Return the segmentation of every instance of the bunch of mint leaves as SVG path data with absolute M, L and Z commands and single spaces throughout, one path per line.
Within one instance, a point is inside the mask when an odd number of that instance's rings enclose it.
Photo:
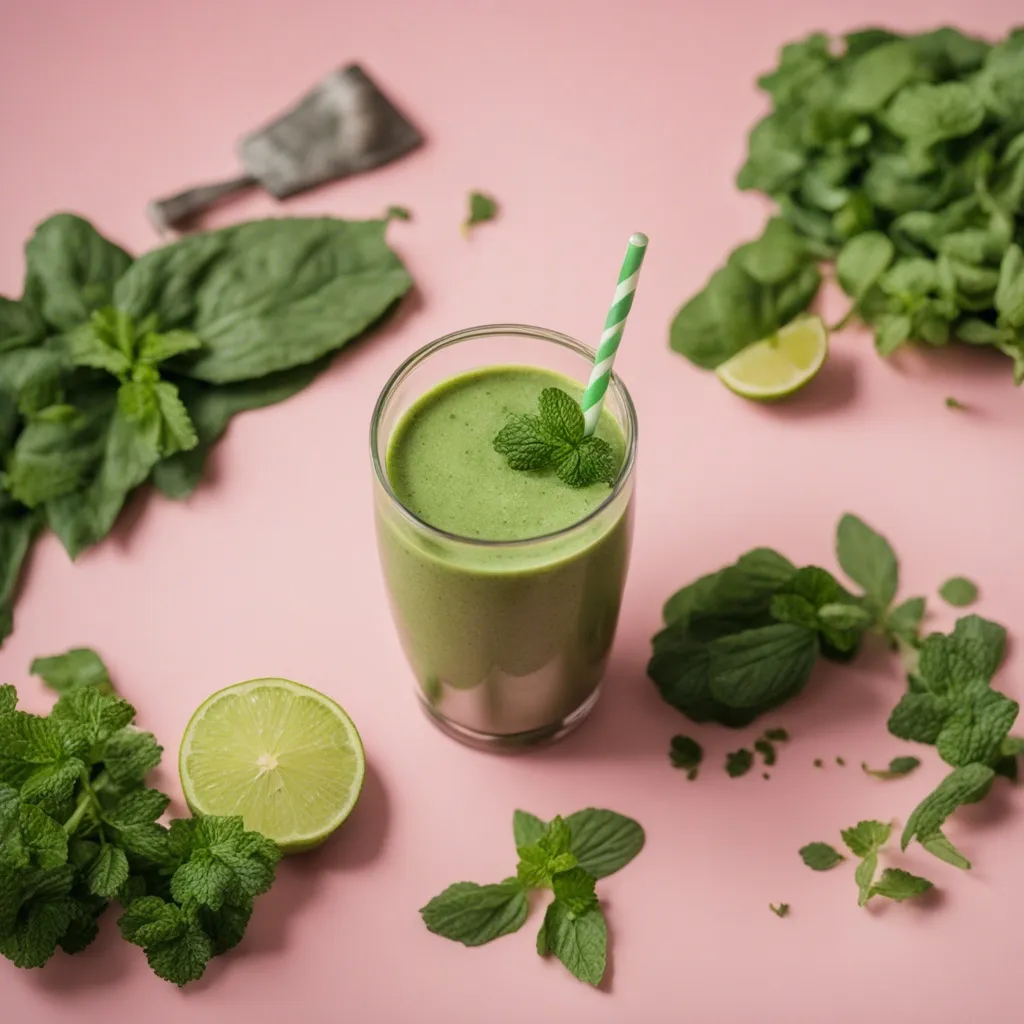
M 411 278 L 385 240 L 387 220 L 271 219 L 193 235 L 135 258 L 76 215 L 58 214 L 41 223 L 26 245 L 24 290 L 21 299 L 0 298 L 0 642 L 12 631 L 15 587 L 33 541 L 45 526 L 54 531 L 72 558 L 103 539 L 114 526 L 130 492 L 150 480 L 167 498 L 184 499 L 198 486 L 208 454 L 235 414 L 283 401 L 312 382 L 345 343 L 374 327 L 412 285 Z
M 1024 28 L 1016 28 L 996 45 L 947 27 L 911 36 L 873 27 L 849 33 L 838 43 L 818 32 L 782 48 L 778 67 L 757 81 L 772 100 L 772 111 L 750 132 L 748 156 L 736 180 L 741 189 L 765 192 L 779 207 L 759 239 L 738 247 L 701 290 L 681 308 L 671 327 L 671 347 L 701 367 L 714 368 L 753 342 L 769 336 L 811 304 L 820 288 L 822 262 L 834 263 L 837 280 L 852 302 L 840 326 L 855 315 L 873 327 L 877 351 L 886 356 L 910 339 L 938 347 L 952 340 L 993 347 L 1011 357 L 1015 383 L 1024 381 L 1024 75 Z
M 858 518 L 847 513 L 838 523 L 836 557 L 846 576 L 863 590 L 855 595 L 819 566 L 798 568 L 771 548 L 754 549 L 729 567 L 696 580 L 673 595 L 664 607 L 665 627 L 655 636 L 648 671 L 664 699 L 695 721 L 741 727 L 802 691 L 819 656 L 844 661 L 854 658 L 866 634 L 879 634 L 901 654 L 908 687 L 888 719 L 889 732 L 900 739 L 931 745 L 953 770 L 911 813 L 900 841 L 904 850 L 915 837 L 928 852 L 962 869 L 971 864 L 949 841 L 941 827 L 957 807 L 984 798 L 997 774 L 1015 780 L 1024 739 L 1010 735 L 1019 713 L 1019 704 L 991 686 L 1004 657 L 1006 628 L 973 614 L 959 618 L 950 634 L 920 635 L 926 599 L 916 596 L 897 603 L 900 565 L 889 541 Z
M 113 900 L 123 908 L 118 924 L 124 938 L 142 948 L 155 974 L 180 986 L 202 977 L 209 960 L 241 942 L 256 898 L 271 886 L 280 854 L 275 844 L 256 832 L 246 831 L 240 817 L 209 817 L 158 822 L 170 803 L 167 795 L 145 785 L 146 775 L 160 763 L 162 749 L 151 734 L 134 727 L 135 710 L 115 693 L 105 666 L 93 650 L 80 648 L 52 658 L 38 659 L 31 669 L 61 693 L 49 715 L 39 716 L 18 710 L 15 687 L 0 686 L 0 953 L 21 968 L 42 967 L 60 947 L 67 954 L 83 951 L 98 934 L 98 920 Z
M 478 946 L 521 929 L 529 912 L 528 894 L 533 890 L 551 890 L 555 896 L 545 913 L 536 944 L 538 955 L 554 954 L 576 978 L 595 986 L 601 984 L 607 965 L 607 925 L 595 888 L 597 881 L 621 869 L 641 851 L 645 834 L 638 823 L 613 811 L 590 808 L 547 822 L 519 809 L 513 815 L 513 831 L 519 860 L 515 876 L 496 884 L 454 883 L 427 903 L 420 912 L 429 931 L 469 946 Z
M 523 471 L 552 469 L 561 481 L 574 488 L 586 487 L 601 482 L 613 484 L 618 473 L 618 463 L 611 445 L 604 439 L 593 435 L 585 436 L 585 421 L 581 407 L 570 395 L 558 388 L 544 388 L 539 398 L 539 414 L 512 415 L 493 440 L 493 448 L 506 458 L 511 469 Z

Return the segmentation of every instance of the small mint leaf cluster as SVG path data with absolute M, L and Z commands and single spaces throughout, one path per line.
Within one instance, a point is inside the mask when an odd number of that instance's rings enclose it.
M 581 488 L 601 482 L 613 484 L 618 471 L 617 461 L 611 445 L 603 439 L 595 436 L 585 436 L 585 420 L 579 404 L 567 393 L 557 388 L 546 388 L 540 394 L 538 415 L 525 414 L 512 416 L 494 439 L 493 446 L 498 453 L 506 457 L 510 468 L 521 471 L 552 469 L 559 478 L 570 487 Z
M 457 882 L 429 901 L 419 912 L 432 933 L 475 947 L 521 929 L 528 915 L 530 890 L 547 889 L 554 893 L 539 932 L 536 945 L 539 956 L 554 954 L 576 978 L 595 986 L 601 984 L 607 964 L 607 929 L 603 910 L 596 892 L 596 881 L 622 869 L 643 847 L 645 835 L 639 823 L 615 812 L 590 808 L 547 823 L 519 809 L 513 815 L 513 830 L 519 860 L 515 876 L 493 885 Z

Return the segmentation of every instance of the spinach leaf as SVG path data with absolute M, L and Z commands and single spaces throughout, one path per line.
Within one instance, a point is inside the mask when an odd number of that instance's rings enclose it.
M 205 347 L 194 356 L 178 361 L 177 371 L 194 378 L 216 384 L 250 380 L 311 362 L 339 348 L 375 324 L 411 286 L 411 278 L 385 240 L 386 221 L 348 222 L 326 219 L 274 219 L 243 224 L 213 233 L 201 244 L 190 238 L 140 258 L 118 284 L 113 303 L 134 313 L 155 299 L 159 330 L 184 326 L 198 335 Z
M 160 458 L 162 421 L 159 409 L 149 406 L 136 410 L 123 408 L 126 403 L 119 401 L 110 422 L 99 467 L 92 481 L 84 488 L 49 501 L 44 505 L 48 524 L 58 536 L 71 558 L 76 558 L 85 549 L 101 540 L 110 532 L 130 492 L 147 478 Z
M 329 366 L 332 357 L 328 356 L 316 362 L 266 376 L 254 381 L 215 386 L 184 378 L 178 379 L 180 395 L 197 433 L 198 443 L 195 447 L 162 460 L 154 467 L 152 478 L 154 484 L 166 497 L 178 500 L 187 498 L 199 484 L 207 458 L 214 444 L 225 431 L 231 418 L 238 413 L 271 405 L 285 400 L 304 388 Z
M 12 300 L 0 295 L 0 353 L 36 344 L 45 337 L 45 325 L 36 308 L 27 302 Z
M 0 643 L 10 634 L 13 627 L 13 605 L 21 572 L 34 538 L 41 524 L 39 515 L 27 511 L 15 503 L 0 489 Z
M 40 224 L 26 246 L 26 299 L 39 310 L 47 323 L 61 331 L 69 330 L 86 321 L 93 311 L 110 304 L 115 283 L 130 265 L 133 259 L 127 252 L 98 233 L 89 222 L 75 215 L 64 213 L 53 216 Z

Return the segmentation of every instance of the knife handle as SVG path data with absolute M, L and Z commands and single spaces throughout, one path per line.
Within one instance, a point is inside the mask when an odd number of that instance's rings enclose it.
M 163 234 L 171 230 L 183 230 L 191 226 L 198 216 L 223 199 L 233 194 L 250 188 L 258 184 L 255 178 L 246 175 L 219 183 L 195 187 L 165 198 L 152 201 L 147 206 L 148 218 L 158 233 Z

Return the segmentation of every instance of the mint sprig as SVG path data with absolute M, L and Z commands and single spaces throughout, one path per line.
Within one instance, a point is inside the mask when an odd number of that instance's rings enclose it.
M 419 910 L 429 931 L 468 946 L 476 946 L 519 930 L 527 919 L 529 890 L 550 889 L 555 897 L 548 907 L 537 938 L 537 952 L 542 956 L 553 954 L 579 979 L 596 986 L 603 980 L 607 962 L 607 928 L 595 883 L 625 866 L 642 848 L 645 834 L 637 822 L 615 812 L 591 808 L 547 823 L 519 809 L 513 815 L 513 831 L 519 859 L 515 876 L 490 886 L 467 882 L 454 883 Z
M 497 452 L 506 458 L 511 469 L 522 471 L 533 471 L 551 468 L 565 484 L 575 488 L 587 487 L 600 482 L 614 483 L 618 469 L 614 451 L 608 442 L 596 436 L 585 436 L 585 420 L 579 404 L 567 393 L 558 388 L 544 388 L 539 399 L 539 415 L 524 414 L 510 416 L 507 423 L 494 438 L 493 445 Z
M 59 948 L 70 954 L 82 951 L 97 937 L 99 918 L 114 900 L 124 909 L 118 924 L 124 939 L 142 948 L 155 974 L 179 986 L 202 977 L 209 960 L 240 942 L 253 909 L 254 898 L 271 887 L 280 853 L 275 843 L 244 827 L 241 817 L 209 817 L 158 822 L 170 803 L 168 796 L 145 786 L 145 777 L 159 763 L 162 750 L 152 735 L 135 728 L 133 706 L 115 695 L 106 667 L 94 651 L 82 648 L 51 658 L 36 659 L 31 668 L 61 695 L 47 717 L 19 711 L 14 686 L 0 686 L 0 953 L 20 968 L 42 967 Z

